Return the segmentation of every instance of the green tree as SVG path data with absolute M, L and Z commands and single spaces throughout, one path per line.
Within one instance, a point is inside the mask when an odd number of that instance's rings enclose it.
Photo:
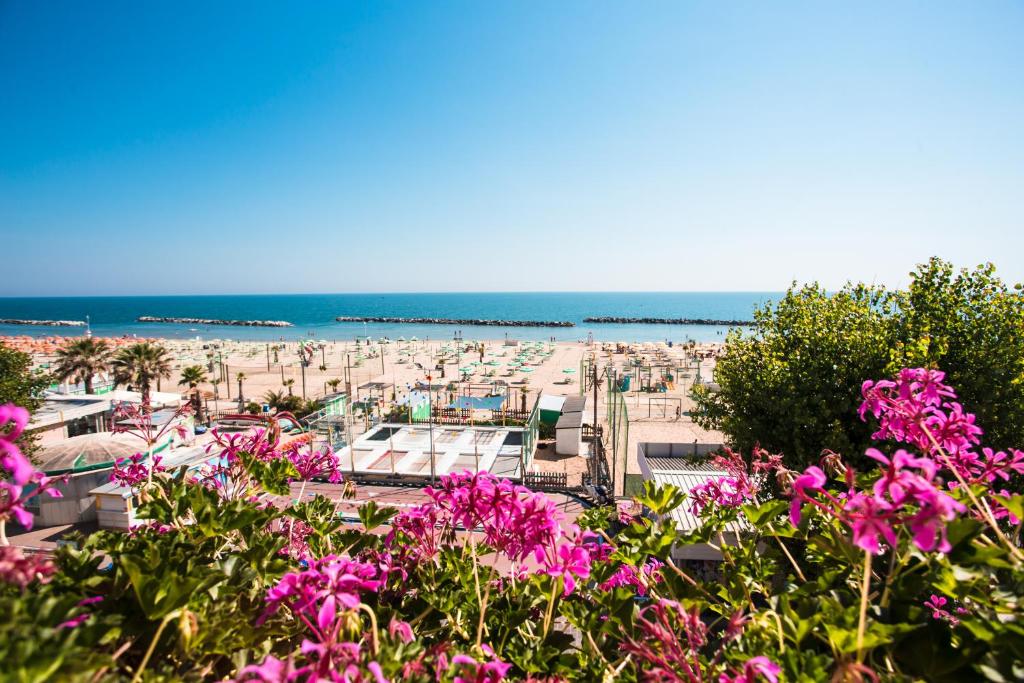
M 293 396 L 293 387 L 296 381 L 292 378 L 288 378 L 283 381 L 283 385 L 286 387 L 289 396 Z
M 960 399 L 965 408 L 977 415 L 978 423 L 984 427 L 986 445 L 1000 449 L 1024 447 L 1024 299 L 1020 285 L 1009 287 L 997 277 L 993 264 L 980 265 L 972 271 L 955 269 L 948 263 L 934 257 L 914 273 L 909 289 L 908 314 L 906 320 L 909 338 L 916 341 L 915 352 L 927 363 L 947 372 L 947 383 L 957 387 Z
M 56 358 L 55 376 L 61 381 L 71 379 L 84 383 L 85 394 L 91 394 L 93 390 L 93 376 L 109 369 L 111 364 L 112 350 L 106 340 L 84 337 L 70 342 L 57 351 Z
M 49 376 L 33 371 L 31 358 L 28 354 L 18 351 L 0 343 L 0 404 L 13 403 L 33 413 L 42 405 L 42 394 L 52 380 Z M 26 433 L 19 439 L 18 443 L 22 450 L 31 455 L 34 444 L 33 434 Z
M 756 312 L 751 335 L 735 330 L 728 335 L 726 350 L 715 368 L 716 392 L 705 386 L 695 388 L 695 421 L 703 427 L 722 430 L 736 447 L 745 451 L 757 444 L 785 455 L 787 463 L 794 468 L 818 461 L 824 448 L 844 453 L 856 464 L 871 441 L 872 429 L 857 417 L 863 379 L 888 377 L 901 367 L 928 366 L 946 371 L 950 382 L 960 388 L 962 403 L 989 429 L 986 442 L 999 447 L 1024 444 L 1024 298 L 995 277 L 992 265 L 956 272 L 950 264 L 934 258 L 912 273 L 908 291 L 888 291 L 881 287 L 849 284 L 832 295 L 816 284 L 792 288 L 774 306 L 769 304 Z
M 140 391 L 144 403 L 149 403 L 150 389 L 153 382 L 170 376 L 171 370 L 171 364 L 169 353 L 164 347 L 147 342 L 141 342 L 122 349 L 116 353 L 111 363 L 116 383 L 131 386 Z
M 288 395 L 280 391 L 271 391 L 266 392 L 263 397 L 263 401 L 270 406 L 273 410 L 277 411 L 282 404 L 286 401 Z

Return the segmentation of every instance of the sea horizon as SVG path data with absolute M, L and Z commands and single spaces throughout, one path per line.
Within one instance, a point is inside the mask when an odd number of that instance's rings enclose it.
M 751 320 L 756 307 L 779 296 L 782 292 L 697 291 L 661 292 L 511 292 L 331 293 L 49 296 L 0 297 L 0 319 L 39 320 L 88 320 L 94 336 L 130 336 L 181 339 L 293 340 L 310 338 L 353 339 L 357 336 L 447 339 L 459 332 L 466 339 L 499 339 L 505 337 L 574 341 L 591 335 L 599 341 L 723 341 L 728 325 L 596 324 L 582 322 L 587 316 Z M 575 327 L 461 326 L 444 324 L 336 322 L 339 316 L 381 316 L 407 318 L 440 318 L 572 322 Z M 278 320 L 292 323 L 292 327 L 250 327 L 181 323 L 139 323 L 139 316 L 202 318 L 220 320 Z M 83 334 L 83 328 L 0 324 L 0 336 L 77 336 Z

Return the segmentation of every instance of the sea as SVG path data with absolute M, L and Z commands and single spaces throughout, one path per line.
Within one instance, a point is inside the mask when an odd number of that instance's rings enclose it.
M 93 336 L 130 336 L 178 339 L 295 340 L 308 338 L 349 341 L 361 336 L 447 340 L 459 335 L 462 339 L 585 340 L 635 342 L 672 341 L 676 343 L 722 341 L 729 327 L 708 325 L 590 324 L 581 322 L 584 317 L 595 316 L 737 320 L 752 320 L 754 309 L 781 296 L 778 292 L 631 292 L 597 293 L 552 292 L 548 293 L 428 293 L 236 295 L 96 297 L 0 297 L 0 319 L 88 320 Z M 577 326 L 568 328 L 544 328 L 335 322 L 337 316 L 373 316 L 430 318 L 572 321 Z M 136 322 L 140 316 L 181 317 L 226 320 L 279 320 L 294 323 L 294 327 L 281 328 Z M 81 327 L 43 327 L 0 324 L 0 335 L 82 336 Z

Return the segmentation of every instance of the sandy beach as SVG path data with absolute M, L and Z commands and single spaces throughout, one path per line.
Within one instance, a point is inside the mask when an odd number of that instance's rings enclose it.
M 624 344 L 564 342 L 523 342 L 519 347 L 503 340 L 464 340 L 458 344 L 452 341 L 401 339 L 387 343 L 321 340 L 268 343 L 252 341 L 152 339 L 167 348 L 173 360 L 171 377 L 160 382 L 160 391 L 187 392 L 187 387 L 178 385 L 183 367 L 203 365 L 211 379 L 219 376 L 229 381 L 207 382 L 199 386 L 205 403 L 215 414 L 238 412 L 238 374 L 243 373 L 242 390 L 246 401 L 262 403 L 267 392 L 289 392 L 286 380 L 292 380 L 291 393 L 313 400 L 334 392 L 329 382 L 338 380 L 337 391 L 345 391 L 348 377 L 353 400 L 383 397 L 385 405 L 404 396 L 416 381 L 425 381 L 429 374 L 434 385 L 457 382 L 461 393 L 482 396 L 494 390 L 496 382 L 507 382 L 511 407 L 521 408 L 525 392 L 527 408 L 532 406 L 539 391 L 546 395 L 580 395 L 582 363 L 595 361 L 601 373 L 611 364 L 619 375 L 630 373 L 634 379 L 623 396 L 630 416 L 624 473 L 637 475 L 637 444 L 645 442 L 666 443 L 719 443 L 723 435 L 699 428 L 687 414 L 693 404 L 688 395 L 698 373 L 705 382 L 713 377 L 715 355 L 721 351 L 721 344 L 699 344 L 692 348 L 662 343 Z M 565 472 L 571 485 L 578 484 L 586 466 L 583 456 L 558 456 L 551 447 L 536 450 L 536 468 L 543 472 Z M 1 342 L 30 353 L 37 366 L 45 370 L 52 366 L 55 351 L 67 338 L 6 337 Z M 607 428 L 606 385 L 602 384 L 598 392 L 597 422 Z M 673 377 L 657 391 L 637 391 L 636 375 L 657 385 L 663 375 Z M 509 365 L 525 347 L 536 350 L 523 366 Z M 299 344 L 304 344 L 309 358 L 304 385 Z M 593 390 L 589 391 L 585 422 L 594 421 Z M 142 340 L 133 338 L 112 338 L 109 342 L 118 346 Z M 357 436 L 367 425 L 363 419 L 354 420 Z M 623 474 L 621 461 L 616 476 L 621 483 Z M 637 365 L 653 369 L 635 371 Z

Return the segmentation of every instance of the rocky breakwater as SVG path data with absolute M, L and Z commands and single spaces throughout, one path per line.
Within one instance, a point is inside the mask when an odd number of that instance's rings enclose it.
M 345 323 L 374 323 L 397 324 L 419 324 L 510 327 L 549 327 L 566 328 L 575 326 L 574 322 L 560 321 L 517 320 L 483 319 L 468 319 L 417 317 L 358 316 L 339 316 L 334 320 Z
M 754 321 L 744 320 L 727 320 L 695 318 L 697 319 L 683 318 L 628 317 L 584 317 L 583 323 L 606 324 L 652 324 L 685 325 L 730 326 L 752 326 Z
M 137 318 L 137 322 L 144 323 L 158 323 L 181 324 L 204 325 L 236 326 L 253 327 L 293 327 L 292 323 L 284 321 L 260 320 L 232 320 L 210 319 L 183 317 L 167 317 L 141 316 Z
M 60 327 L 86 327 L 86 321 L 60 320 L 39 320 L 17 319 L 0 319 L 0 324 L 11 325 L 37 326 Z

